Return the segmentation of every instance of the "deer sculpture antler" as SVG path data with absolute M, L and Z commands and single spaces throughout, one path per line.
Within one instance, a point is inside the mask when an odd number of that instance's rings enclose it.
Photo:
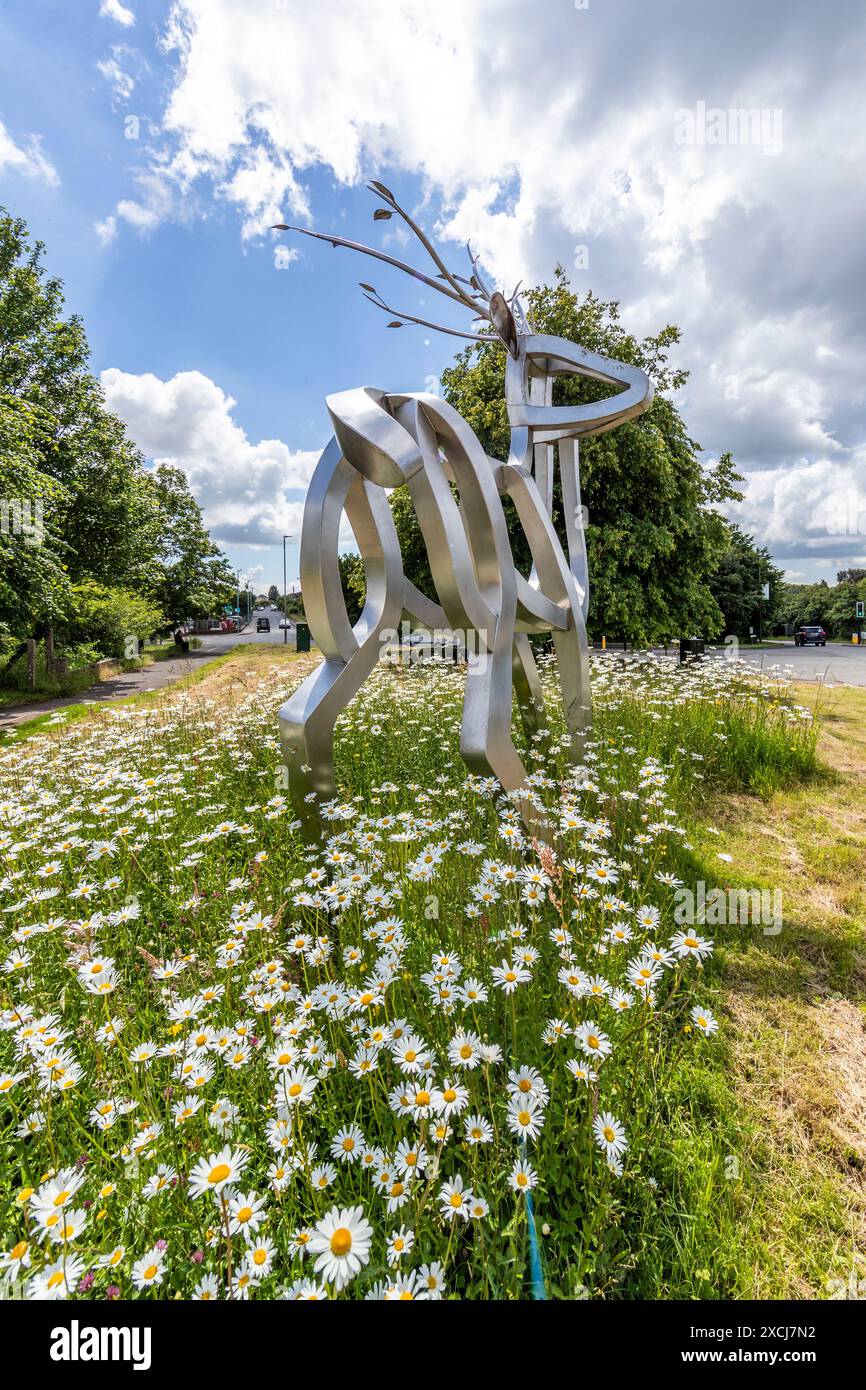
M 523 325 L 527 325 L 526 315 L 516 299 L 518 284 L 509 301 L 498 291 L 490 293 L 485 286 L 478 268 L 478 260 L 468 243 L 466 249 L 472 271 L 469 279 L 451 272 L 434 246 L 420 227 L 398 202 L 391 191 L 382 183 L 373 180 L 366 186 L 386 205 L 374 211 L 374 221 L 387 221 L 396 214 L 402 219 L 427 252 L 437 269 L 435 278 L 397 258 L 363 244 L 340 237 L 286 224 L 275 224 L 271 230 L 291 231 L 364 254 L 399 269 L 421 283 L 472 311 L 474 320 L 486 321 L 512 354 L 516 354 L 517 334 L 515 312 Z M 387 327 L 398 328 L 410 323 L 473 341 L 489 341 L 490 335 L 462 332 L 395 309 L 386 302 L 372 285 L 359 281 L 365 297 L 378 308 L 397 316 Z

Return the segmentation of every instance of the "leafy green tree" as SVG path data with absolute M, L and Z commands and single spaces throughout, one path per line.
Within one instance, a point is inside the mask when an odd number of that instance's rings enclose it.
M 13 397 L 0 396 L 0 635 L 15 637 L 40 632 L 57 621 L 67 610 L 70 600 L 69 578 L 62 558 L 65 548 L 58 531 L 57 518 L 65 503 L 65 489 L 39 470 L 38 411 Z
M 267 598 L 270 604 L 275 605 L 280 596 L 278 588 L 274 583 L 268 588 Z
M 64 559 L 73 580 L 90 574 L 106 582 L 140 583 L 145 577 L 152 546 L 155 500 L 139 454 L 127 439 L 122 423 L 105 409 L 102 389 L 88 370 L 88 345 L 80 317 L 65 317 L 61 281 L 47 275 L 42 262 L 44 248 L 40 241 L 30 245 L 25 222 L 0 213 L 0 393 L 30 405 L 34 412 L 34 434 L 39 470 L 61 485 L 62 506 L 55 517 L 65 545 Z
M 833 601 L 833 591 L 826 581 L 822 580 L 813 584 L 795 584 L 785 583 L 781 585 L 778 598 L 778 617 L 780 622 L 795 629 L 803 625 L 822 625 L 828 632 L 832 629 L 831 616 Z
M 863 577 L 858 580 L 846 579 L 831 588 L 829 602 L 827 607 L 828 629 L 834 637 L 844 640 L 849 640 L 852 634 L 866 628 L 866 622 L 856 619 L 856 605 L 858 600 L 866 601 L 866 571 L 858 571 Z M 857 574 L 857 570 L 847 572 Z
M 25 223 L 0 211 L 0 394 L 7 417 L 6 430 L 22 430 L 26 412 L 26 444 L 16 445 L 19 470 L 26 452 L 29 486 L 41 488 L 51 507 L 45 554 L 39 558 L 45 572 L 37 584 L 30 556 L 32 602 L 6 605 L 0 617 L 17 636 L 28 634 L 45 607 L 47 618 L 56 612 L 64 572 L 73 585 L 88 579 L 137 592 L 162 609 L 171 620 L 210 613 L 228 602 L 233 586 L 228 562 L 211 540 L 181 471 L 165 466 L 149 471 L 139 450 L 128 440 L 123 423 L 106 409 L 102 389 L 88 369 L 88 344 L 80 317 L 65 315 L 62 284 L 44 270 L 42 243 L 30 243 Z
M 724 617 L 724 633 L 746 636 L 750 627 L 770 629 L 776 617 L 783 573 L 775 564 L 767 548 L 756 546 L 753 538 L 745 534 L 737 525 L 730 523 L 728 527 L 729 544 L 719 557 L 718 568 L 709 578 L 709 586 Z M 764 596 L 764 587 L 769 581 L 770 587 L 769 602 Z
M 562 267 L 557 267 L 553 284 L 530 291 L 528 298 L 537 331 L 563 336 L 592 350 L 644 368 L 653 379 L 657 394 L 646 415 L 580 444 L 582 499 L 588 511 L 586 530 L 591 592 L 590 632 L 651 643 L 694 632 L 720 633 L 725 623 L 709 582 L 728 543 L 728 529 L 716 506 L 741 496 L 735 485 L 741 481 L 727 452 L 705 469 L 697 456 L 698 450 L 668 394 L 682 386 L 688 374 L 669 365 L 668 352 L 680 339 L 679 329 L 671 325 L 640 341 L 621 327 L 617 303 L 574 294 Z M 492 343 L 467 347 L 441 376 L 444 394 L 474 429 L 487 453 L 502 461 L 508 456 L 510 438 L 504 394 L 505 357 L 500 347 Z M 417 525 L 400 488 L 391 496 L 409 578 L 428 593 L 429 572 Z M 595 401 L 611 393 L 607 387 L 589 378 L 569 377 L 554 382 L 554 404 Z M 530 556 L 512 508 L 505 504 L 517 566 L 526 574 Z M 564 542 L 561 493 L 557 478 L 554 499 L 553 523 Z
M 155 531 L 155 549 L 149 573 L 141 584 L 174 623 L 186 617 L 204 617 L 233 601 L 235 593 L 235 574 L 223 552 L 213 543 L 203 523 L 200 510 L 190 492 L 185 475 L 178 468 L 162 464 L 148 477 L 157 503 L 153 526 Z
M 124 588 L 102 585 L 90 578 L 72 586 L 70 610 L 60 629 L 60 635 L 65 645 L 93 644 L 106 656 L 121 658 L 127 655 L 127 638 L 134 637 L 141 641 L 165 626 L 165 616 L 162 610 L 150 600 Z
M 353 625 L 358 621 L 364 605 L 366 593 L 366 583 L 363 562 L 358 554 L 350 553 L 339 556 L 339 566 L 342 589 L 350 623 Z

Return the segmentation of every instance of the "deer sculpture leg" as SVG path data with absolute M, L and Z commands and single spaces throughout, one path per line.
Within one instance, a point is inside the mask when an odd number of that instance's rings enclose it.
M 417 608 L 422 596 L 404 581 L 390 507 L 378 481 L 406 478 L 422 530 L 441 607 L 424 600 L 454 630 L 477 636 L 478 657 L 468 664 L 460 749 L 470 769 L 496 777 L 508 792 L 519 791 L 527 774 L 512 739 L 511 683 L 517 678 L 519 699 L 535 728 L 543 715 L 543 696 L 525 631 L 517 632 L 518 612 L 524 629 L 541 632 L 554 627 L 565 637 L 573 625 L 573 584 L 533 480 L 521 470 L 492 464 L 459 414 L 436 396 L 384 396 L 359 390 L 328 401 L 339 433 L 325 450 L 314 473 L 305 510 L 301 552 L 302 584 L 307 612 L 325 659 L 319 669 L 296 691 L 280 712 L 281 733 L 294 801 L 309 808 L 303 819 L 311 827 L 315 820 L 314 801 L 334 797 L 333 731 L 336 718 L 370 673 L 405 606 Z M 337 550 L 340 518 L 346 510 L 364 559 L 369 594 L 360 621 L 351 629 L 340 589 Z M 542 582 L 554 589 L 554 600 L 525 582 L 514 567 L 499 491 L 512 494 L 528 532 Z M 519 802 L 528 820 L 542 829 L 530 801 Z M 460 492 L 459 507 L 452 491 L 452 482 Z
M 325 660 L 293 694 L 279 712 L 280 735 L 292 799 L 299 809 L 306 833 L 314 838 L 320 831 L 317 804 L 336 795 L 333 765 L 333 742 L 335 721 L 379 661 L 383 634 L 397 625 L 403 608 L 403 579 L 399 543 L 385 492 L 358 473 L 344 457 L 335 437 L 324 450 L 313 476 L 305 510 L 301 549 L 301 578 L 306 612 Z M 338 559 L 338 532 L 344 509 L 363 553 L 367 580 L 367 599 L 356 627 L 350 627 L 341 588 Z

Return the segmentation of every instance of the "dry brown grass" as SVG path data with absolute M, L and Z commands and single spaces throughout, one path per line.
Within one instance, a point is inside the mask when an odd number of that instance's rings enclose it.
M 733 1023 L 734 1085 L 758 1178 L 752 1215 L 767 1247 L 776 1246 L 766 1272 L 756 1271 L 756 1296 L 826 1296 L 826 1280 L 857 1265 L 866 1254 L 866 896 L 866 690 L 838 689 L 824 693 L 802 686 L 802 702 L 817 705 L 822 724 L 819 753 L 829 774 L 818 783 L 774 795 L 768 804 L 746 797 L 728 797 L 714 808 L 716 823 L 725 828 L 727 847 L 751 885 L 783 889 L 784 928 L 778 937 L 757 936 L 725 952 L 724 1005 Z M 776 1286 L 782 1269 L 787 1287 Z

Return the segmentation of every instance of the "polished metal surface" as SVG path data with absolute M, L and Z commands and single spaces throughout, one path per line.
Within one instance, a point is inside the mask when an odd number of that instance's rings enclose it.
M 537 334 L 514 291 L 510 299 L 488 291 L 470 250 L 470 279 L 452 274 L 427 238 L 382 184 L 370 185 L 385 206 L 377 217 L 401 216 L 438 267 L 435 279 L 392 257 L 357 243 L 300 229 L 304 234 L 367 254 L 404 271 L 471 310 L 489 331 L 459 335 L 488 342 L 494 333 L 507 351 L 505 394 L 511 433 L 510 455 L 506 464 L 487 456 L 472 429 L 445 400 L 425 393 L 393 394 L 366 387 L 341 392 L 326 399 L 335 432 L 317 464 L 306 499 L 301 540 L 300 568 L 305 614 L 324 660 L 279 711 L 280 733 L 291 795 L 310 837 L 320 833 L 322 805 L 337 797 L 332 750 L 336 720 L 387 650 L 392 650 L 400 620 L 406 614 L 428 627 L 457 633 L 468 658 L 460 748 L 470 770 L 494 777 L 513 794 L 534 834 L 547 833 L 526 787 L 526 771 L 512 737 L 512 691 L 516 693 L 524 727 L 531 734 L 545 725 L 541 685 L 528 634 L 550 633 L 556 652 L 564 715 L 575 762 L 580 761 L 591 718 L 587 618 L 589 590 L 579 471 L 579 439 L 612 429 L 648 409 L 653 387 L 644 372 L 553 335 Z M 399 543 L 385 489 L 407 485 L 426 546 L 439 603 L 426 597 L 404 576 Z M 349 621 L 340 583 L 337 536 L 345 511 L 365 566 L 367 592 L 364 610 L 354 628 Z M 551 393 L 556 376 L 585 376 L 624 388 L 616 395 L 592 404 L 553 406 Z M 512 500 L 534 561 L 528 581 L 515 568 L 501 497 Z M 564 553 L 552 521 L 554 470 L 558 457 L 568 555 Z M 361 286 L 376 307 L 394 312 L 370 285 Z M 439 326 L 402 314 L 398 326 L 411 322 Z

